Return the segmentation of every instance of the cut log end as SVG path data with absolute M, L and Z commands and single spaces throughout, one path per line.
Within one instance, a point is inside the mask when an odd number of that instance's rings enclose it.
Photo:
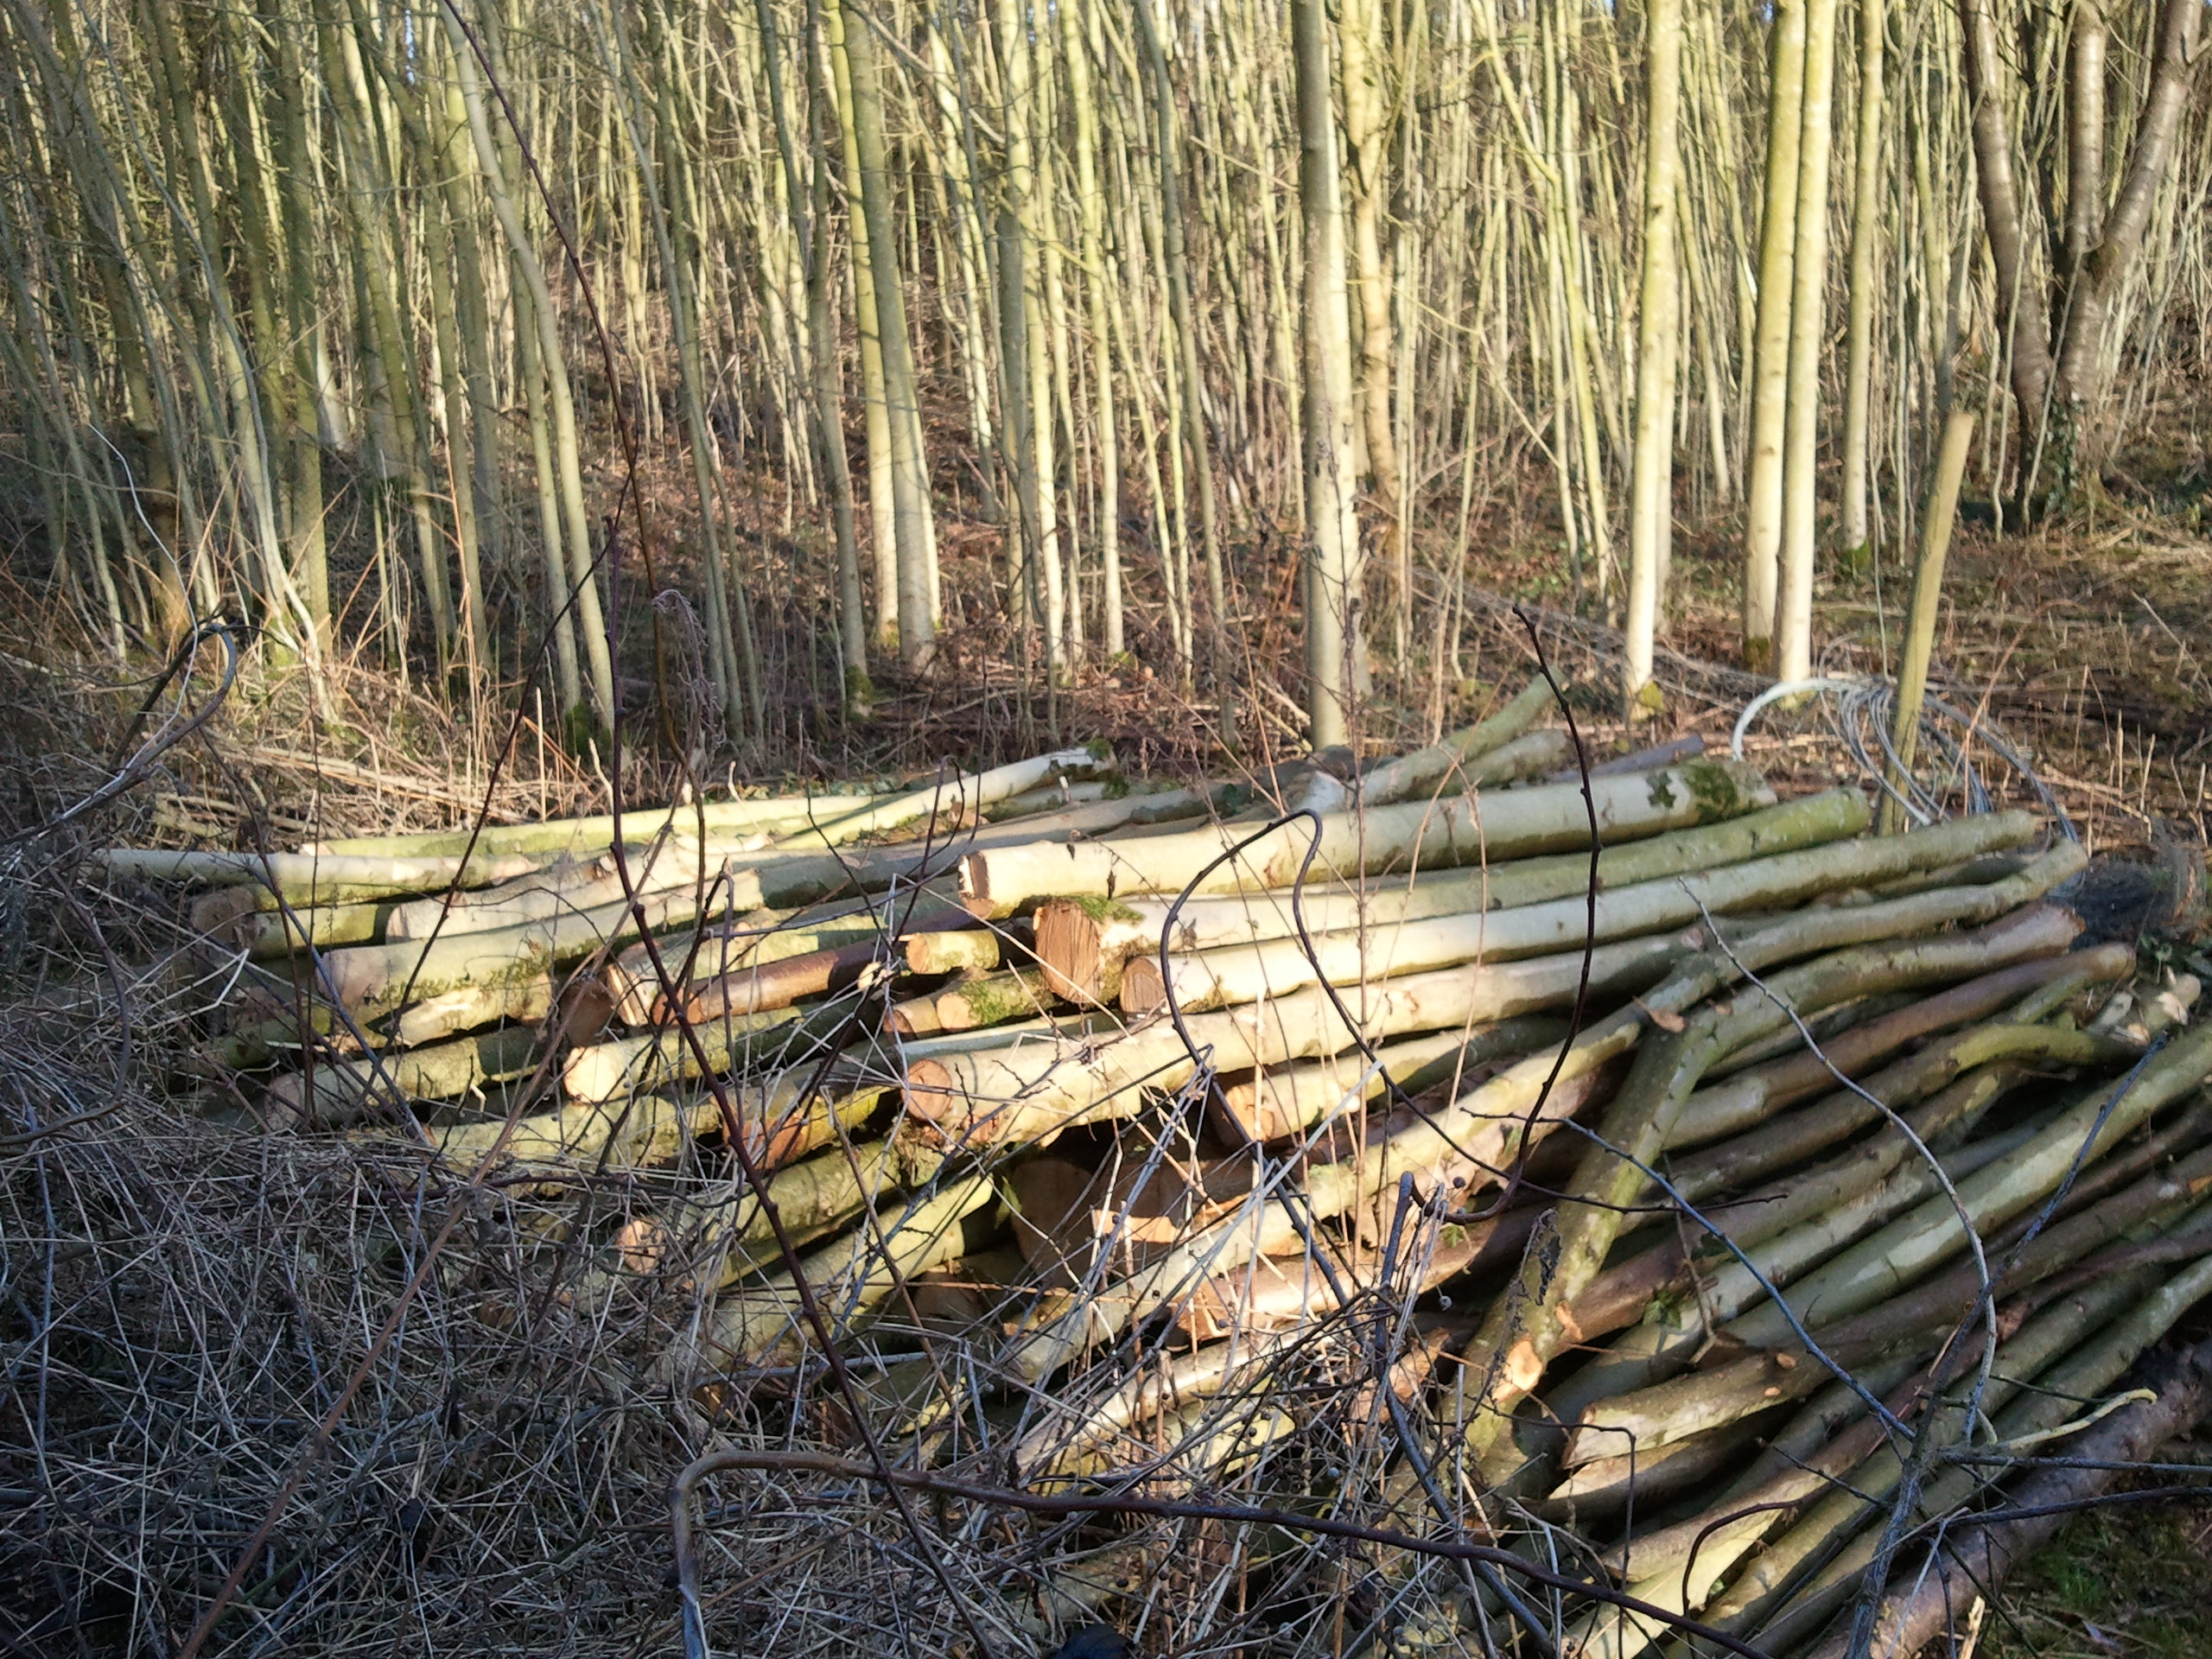
M 925 1058 L 907 1067 L 905 1082 L 905 1097 L 907 1109 L 931 1123 L 941 1124 L 963 1114 L 963 1102 L 954 1088 L 951 1071 L 939 1061 Z
M 960 861 L 958 880 L 961 900 L 969 912 L 979 918 L 988 918 L 992 913 L 992 901 L 987 860 L 982 855 L 970 853 Z
M 189 921 L 195 931 L 213 937 L 225 944 L 242 947 L 246 940 L 239 936 L 238 924 L 257 914 L 256 890 L 250 886 L 241 886 L 215 889 L 195 899 L 189 907 Z
M 1106 963 L 1103 957 L 1101 924 L 1095 907 L 1072 899 L 1052 899 L 1039 906 L 1033 919 L 1035 950 L 1050 988 L 1058 995 L 1084 1006 L 1099 1006 L 1109 999 L 1114 988 L 1106 983 Z
M 1120 1003 L 1124 1013 L 1135 1017 L 1148 1014 L 1164 1006 L 1166 1001 L 1165 983 L 1157 963 L 1148 957 L 1139 957 L 1128 961 L 1122 969 Z

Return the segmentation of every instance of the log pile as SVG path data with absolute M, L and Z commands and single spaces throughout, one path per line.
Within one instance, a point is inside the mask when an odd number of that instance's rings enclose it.
M 1376 1339 L 1365 1401 L 1412 1452 L 1394 1491 L 1422 1531 L 1443 1499 L 1419 1470 L 1447 1458 L 1482 1502 L 1450 1505 L 1449 1525 L 1556 1561 L 1561 1535 L 1581 1540 L 1591 1575 L 1637 1601 L 1573 1614 L 1573 1650 L 1616 1659 L 1660 1650 L 1685 1615 L 1780 1656 L 1837 1642 L 1836 1617 L 1877 1569 L 1912 1594 L 1911 1529 L 1974 1506 L 2002 1474 L 1960 1450 L 2041 1446 L 2083 1427 L 2212 1281 L 2212 1022 L 2191 1025 L 2195 982 L 2139 966 L 2133 941 L 2088 942 L 2064 897 L 2085 856 L 2028 812 L 1997 811 L 1878 837 L 1857 789 L 1778 798 L 1748 767 L 1683 747 L 1554 777 L 1573 753 L 1538 684 L 1484 724 L 1378 766 L 1281 772 L 1268 792 L 1133 785 L 1080 749 L 886 798 L 755 801 L 255 855 L 111 851 L 111 877 L 204 887 L 192 913 L 236 988 L 199 1064 L 243 1082 L 270 1130 L 390 1137 L 393 1124 L 460 1171 L 634 1174 L 639 1202 L 563 1294 L 581 1318 L 619 1298 L 664 1297 L 677 1308 L 644 1374 L 690 1410 L 761 1387 L 806 1387 L 826 1321 L 845 1351 L 870 1354 L 873 1429 L 922 1460 L 986 1446 L 1027 1484 L 1198 1491 L 1279 1456 L 1319 1419 L 1313 1392 L 1259 1386 L 1308 1334 L 1358 1319 Z M 1471 1578 L 1445 1598 L 1446 1620 L 1494 1618 L 1510 1605 Z M 662 1192 L 653 1173 L 677 1163 L 721 1176 Z

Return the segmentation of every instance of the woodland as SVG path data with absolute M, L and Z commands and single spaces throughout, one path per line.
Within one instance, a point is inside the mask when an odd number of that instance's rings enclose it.
M 1817 1659 L 2204 1649 L 2202 1469 L 2212 1415 L 2212 15 L 2192 0 L 0 0 L 0 1649 L 41 1654 L 1427 1654 Z

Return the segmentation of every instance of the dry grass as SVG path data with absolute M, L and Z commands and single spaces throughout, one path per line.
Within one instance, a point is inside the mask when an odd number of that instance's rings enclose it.
M 1987 1615 L 1980 1654 L 1988 1659 L 2196 1659 L 2212 1651 L 2212 1510 L 2179 1507 L 2168 1509 L 2126 1508 L 2082 1516 L 2026 1565 L 2008 1586 L 2000 1611 Z

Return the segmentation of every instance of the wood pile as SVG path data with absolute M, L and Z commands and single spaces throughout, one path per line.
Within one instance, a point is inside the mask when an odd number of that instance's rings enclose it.
M 235 987 L 199 1065 L 241 1081 L 271 1129 L 415 1139 L 460 1172 L 632 1173 L 643 1198 L 567 1293 L 580 1313 L 648 1294 L 682 1304 L 645 1375 L 681 1402 L 808 1378 L 823 1318 L 870 1360 L 878 1430 L 923 1459 L 995 1433 L 998 1467 L 1052 1491 L 1119 1481 L 1197 1491 L 1296 1441 L 1313 1398 L 1251 1389 L 1303 1334 L 1356 1314 L 1384 1329 L 1367 1399 L 1470 1479 L 1448 1524 L 1541 1555 L 1565 1528 L 1642 1612 L 1598 1605 L 1568 1630 L 1578 1653 L 1628 1659 L 1671 1640 L 1667 1615 L 1687 1615 L 1777 1654 L 1838 1650 L 1835 1618 L 1872 1570 L 1910 1575 L 1897 1531 L 1986 1502 L 1996 1470 L 1963 1450 L 2043 1446 L 2082 1427 L 2212 1282 L 2212 1023 L 2190 1025 L 2195 981 L 2139 967 L 2133 943 L 2089 943 L 2063 896 L 2085 855 L 2026 811 L 1997 811 L 1879 837 L 1855 788 L 1779 799 L 1750 768 L 1681 746 L 1580 772 L 1538 684 L 1489 721 L 1376 766 L 1286 769 L 1257 802 L 1249 789 L 1148 787 L 1078 749 L 890 797 L 739 801 L 556 823 L 328 843 L 274 855 L 111 850 L 111 877 L 204 887 L 192 914 Z M 654 1185 L 676 1165 L 720 1171 L 715 1184 Z

